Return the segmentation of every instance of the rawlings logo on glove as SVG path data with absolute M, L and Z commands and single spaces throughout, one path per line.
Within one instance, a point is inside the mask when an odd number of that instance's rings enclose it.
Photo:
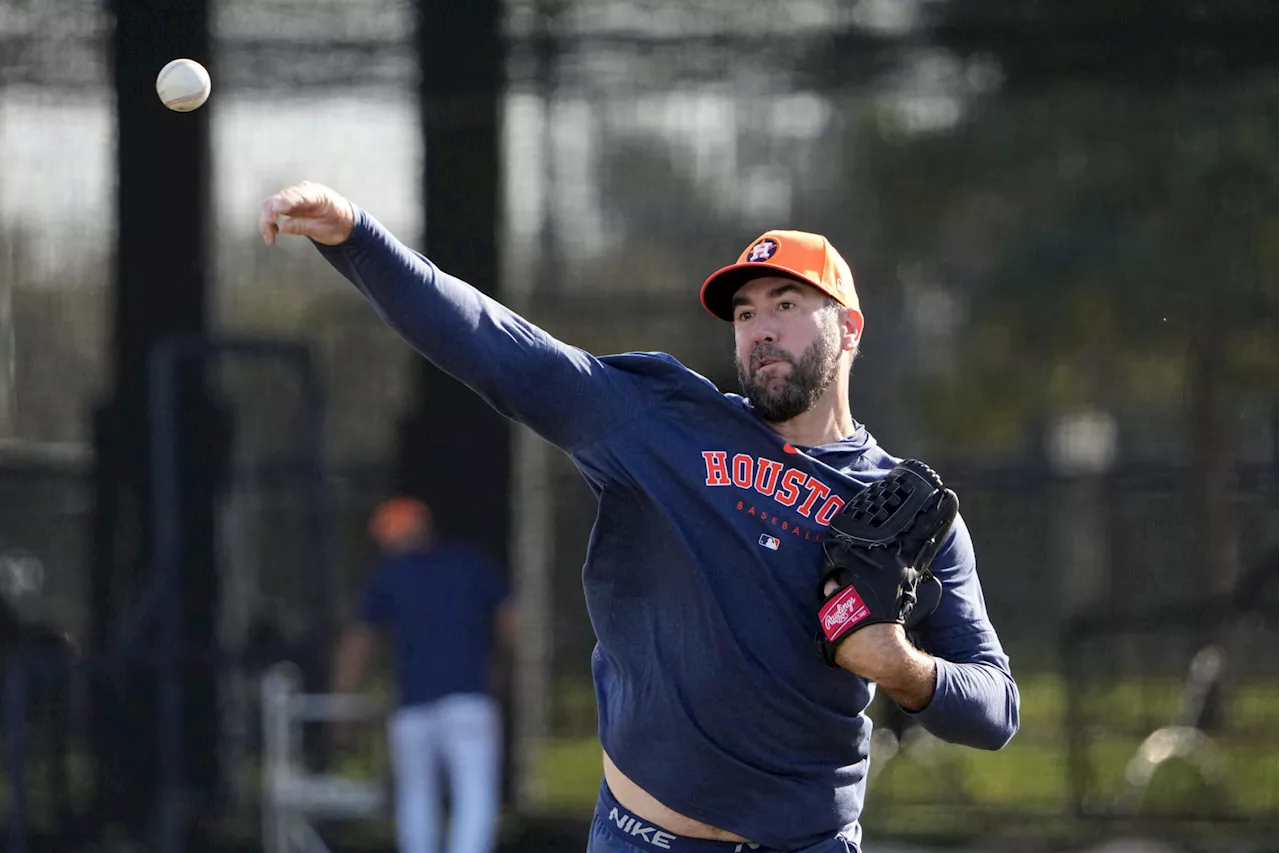
M 853 632 L 872 623 L 899 623 L 910 629 L 935 610 L 941 598 L 941 584 L 928 569 L 958 514 L 958 499 L 931 468 L 916 460 L 907 460 L 851 499 L 830 525 L 823 541 L 824 559 L 818 590 L 824 657 L 834 666 L 836 646 Z
M 848 586 L 842 589 L 823 605 L 819 614 L 824 634 L 829 638 L 833 636 L 841 636 L 851 630 L 870 615 L 869 610 L 858 595 L 854 587 Z

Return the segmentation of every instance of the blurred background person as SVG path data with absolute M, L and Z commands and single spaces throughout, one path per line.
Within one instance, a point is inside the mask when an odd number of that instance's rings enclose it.
M 334 689 L 339 692 L 357 691 L 382 633 L 393 644 L 397 705 L 388 723 L 389 745 L 396 786 L 395 812 L 400 853 L 488 853 L 494 849 L 501 796 L 501 710 L 495 695 L 514 633 L 514 606 L 499 567 L 474 548 L 436 538 L 431 509 L 419 499 L 400 496 L 384 502 L 372 515 L 368 529 L 382 555 L 363 587 L 355 620 L 342 634 L 335 656 Z M 447 780 L 450 809 L 448 831 L 442 832 L 443 779 Z

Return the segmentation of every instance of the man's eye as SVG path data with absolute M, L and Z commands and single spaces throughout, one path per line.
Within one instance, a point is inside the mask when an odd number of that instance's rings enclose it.
M 780 310 L 787 310 L 791 308 L 795 307 L 795 303 L 791 301 L 785 301 L 780 302 L 778 306 Z
M 750 318 L 753 312 L 748 311 L 744 311 L 737 314 L 736 320 L 740 322 L 746 320 Z

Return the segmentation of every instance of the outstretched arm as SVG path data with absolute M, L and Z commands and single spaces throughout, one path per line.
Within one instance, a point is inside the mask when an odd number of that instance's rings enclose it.
M 339 693 L 352 693 L 358 691 L 377 644 L 377 637 L 375 631 L 371 626 L 361 623 L 355 623 L 346 628 L 341 636 L 334 654 L 333 670 L 331 676 L 331 689 Z
M 326 187 L 306 182 L 272 195 L 263 205 L 259 226 L 264 242 L 271 246 L 279 233 L 304 236 L 316 243 L 325 259 L 366 296 L 387 324 L 429 360 L 476 391 L 499 412 L 527 425 L 560 448 L 573 452 L 627 422 L 658 396 L 632 375 L 563 343 L 468 284 L 440 270 L 425 257 L 407 248 L 367 213 Z

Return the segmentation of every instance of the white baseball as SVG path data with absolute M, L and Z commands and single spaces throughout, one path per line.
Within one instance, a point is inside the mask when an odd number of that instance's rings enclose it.
M 211 92 L 211 81 L 207 70 L 198 62 L 184 57 L 170 61 L 162 68 L 156 79 L 156 90 L 163 104 L 171 110 L 182 112 L 194 111 L 205 103 Z

